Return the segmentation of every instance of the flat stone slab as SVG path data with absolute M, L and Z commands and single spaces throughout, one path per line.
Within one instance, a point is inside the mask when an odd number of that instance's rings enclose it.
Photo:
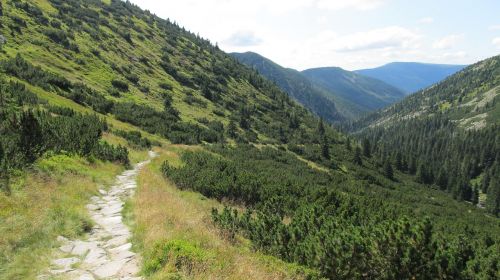
M 124 260 L 118 260 L 116 261 L 112 261 L 105 264 L 99 267 L 92 272 L 98 277 L 101 278 L 106 278 L 114 276 L 116 276 L 118 273 L 126 263 L 128 261 Z
M 98 247 L 98 246 L 97 242 L 92 242 L 76 241 L 73 249 L 71 252 L 71 254 L 75 255 L 82 256 L 91 250 Z

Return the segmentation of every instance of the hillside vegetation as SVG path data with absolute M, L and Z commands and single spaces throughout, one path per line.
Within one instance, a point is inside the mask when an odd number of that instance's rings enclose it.
M 243 63 L 257 70 L 261 75 L 274 82 L 285 92 L 305 107 L 308 108 L 317 115 L 331 123 L 342 121 L 346 118 L 346 115 L 350 118 L 351 114 L 344 114 L 345 108 L 337 108 L 335 97 L 330 93 L 322 89 L 315 85 L 298 71 L 291 69 L 287 69 L 255 53 L 248 52 L 246 53 L 232 53 L 231 55 Z
M 500 118 L 499 111 L 500 57 L 496 56 L 468 67 L 431 88 L 423 90 L 388 108 L 369 116 L 350 127 L 354 131 L 358 131 L 360 137 L 365 139 L 373 145 L 378 156 L 394 161 L 398 169 L 417 175 L 416 179 L 422 183 L 435 186 L 452 194 L 454 198 L 480 204 L 493 214 L 498 216 L 500 207 L 499 166 L 500 146 L 499 122 Z
M 406 94 L 410 94 L 422 89 L 426 88 L 465 68 L 465 65 L 428 64 L 427 63 L 405 62 L 394 62 L 375 68 L 358 70 L 354 71 L 359 74 L 381 80 L 395 87 L 402 89 Z
M 18 1 L 1 0 L 1 34 L 7 38 L 0 53 L 0 132 L 0 160 L 2 183 L 0 198 L 0 279 L 32 279 L 49 265 L 48 257 L 58 235 L 83 236 L 91 227 L 84 208 L 87 199 L 129 164 L 144 160 L 148 149 L 155 149 L 161 156 L 140 173 L 137 195 L 127 203 L 125 214 L 134 234 L 134 250 L 143 255 L 142 276 L 149 279 L 251 279 L 433 279 L 496 279 L 499 273 L 499 219 L 472 204 L 454 200 L 449 194 L 414 180 L 416 176 L 401 169 L 368 140 L 362 142 L 337 131 L 294 101 L 273 83 L 239 62 L 208 41 L 127 2 L 90 0 L 52 0 Z
M 359 117 L 364 113 L 371 112 L 378 109 L 383 108 L 400 100 L 405 96 L 401 90 L 382 81 L 361 75 L 354 72 L 347 71 L 338 67 L 324 67 L 304 70 L 302 73 L 314 83 L 330 92 L 340 100 L 344 100 L 345 106 L 351 107 L 355 104 L 360 112 L 355 116 Z

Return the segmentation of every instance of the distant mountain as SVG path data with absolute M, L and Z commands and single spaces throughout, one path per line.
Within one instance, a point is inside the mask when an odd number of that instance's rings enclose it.
M 405 93 L 401 90 L 382 81 L 368 77 L 336 67 L 325 67 L 305 70 L 302 73 L 317 85 L 327 90 L 339 98 L 353 104 L 356 104 L 361 111 L 368 112 L 376 110 L 385 107 L 398 101 L 404 97 Z
M 420 91 L 389 107 L 368 117 L 361 126 L 390 126 L 397 122 L 404 121 L 415 118 L 424 117 L 422 118 L 437 116 L 446 117 L 465 129 L 480 128 L 494 124 L 499 124 L 500 120 L 500 108 L 498 101 L 500 93 L 500 56 L 496 56 L 467 67 L 461 71 L 430 87 Z
M 359 70 L 355 71 L 357 73 L 366 76 L 381 80 L 391 85 L 403 90 L 407 95 L 432 85 L 463 69 L 467 65 L 455 65 L 435 64 L 431 64 L 411 62 L 394 62 L 376 68 Z
M 243 63 L 255 69 L 261 74 L 278 85 L 284 91 L 299 102 L 326 120 L 335 121 L 342 119 L 356 119 L 365 114 L 387 106 L 399 100 L 405 96 L 402 91 L 381 81 L 338 68 L 326 68 L 312 69 L 301 72 L 293 69 L 285 68 L 258 54 L 250 52 L 244 53 L 232 53 L 231 55 Z
M 303 105 L 308 108 L 317 115 L 330 122 L 334 122 L 344 119 L 337 109 L 335 102 L 331 94 L 320 88 L 314 85 L 298 71 L 291 69 L 285 68 L 262 56 L 256 53 L 250 52 L 244 53 L 232 53 L 231 55 L 241 62 L 255 69 L 261 74 L 270 80 L 274 82 L 284 91 L 293 98 Z

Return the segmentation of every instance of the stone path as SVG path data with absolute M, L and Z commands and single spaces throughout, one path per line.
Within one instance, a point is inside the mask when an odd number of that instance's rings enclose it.
M 122 212 L 125 199 L 133 194 L 136 187 L 136 177 L 140 169 L 151 161 L 148 160 L 137 164 L 132 170 L 127 170 L 117 177 L 116 183 L 109 191 L 99 190 L 101 197 L 95 196 L 91 198 L 91 203 L 86 206 L 95 224 L 87 240 L 69 240 L 63 237 L 57 237 L 62 245 L 59 250 L 67 257 L 53 260 L 51 268 L 48 275 L 41 275 L 37 279 L 77 279 L 81 280 L 114 279 L 133 280 L 142 278 L 137 276 L 139 269 L 139 258 L 131 249 L 132 245 L 129 241 L 131 234 L 129 230 L 122 220 Z M 155 156 L 155 152 L 149 152 L 150 159 Z

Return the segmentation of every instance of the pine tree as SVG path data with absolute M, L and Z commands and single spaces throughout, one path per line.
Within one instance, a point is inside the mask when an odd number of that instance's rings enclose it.
M 499 179 L 497 178 L 491 178 L 490 183 L 488 187 L 488 192 L 486 202 L 486 210 L 490 213 L 496 216 L 500 216 L 500 186 Z
M 326 159 L 330 159 L 330 155 L 329 146 L 328 140 L 326 136 L 324 136 L 323 135 L 321 144 L 322 156 Z
M 442 190 L 447 190 L 448 188 L 448 178 L 444 169 L 441 169 L 439 173 L 437 178 L 436 183 L 440 188 Z
M 416 161 L 414 157 L 411 157 L 410 162 L 408 168 L 408 173 L 412 175 L 414 175 L 415 174 L 417 170 Z
M 365 138 L 362 143 L 363 150 L 363 154 L 364 156 L 369 158 L 370 156 L 371 158 L 371 146 L 370 141 L 366 138 Z
M 357 146 L 356 145 L 355 152 L 353 159 L 353 162 L 359 165 L 362 165 L 361 153 L 361 149 Z
M 42 150 L 43 137 L 42 132 L 40 125 L 33 112 L 31 110 L 23 113 L 20 121 L 21 129 L 20 145 L 25 157 L 26 162 L 31 163 L 35 161 L 39 157 Z
M 166 111 L 170 108 L 171 108 L 173 101 L 173 99 L 171 95 L 167 93 L 166 95 L 165 93 L 164 100 L 164 105 L 163 103 L 164 107 L 165 111 Z
M 319 135 L 322 136 L 325 134 L 325 130 L 324 123 L 322 118 L 320 118 L 320 119 L 317 130 Z
M 349 137 L 346 139 L 345 146 L 348 151 L 351 151 L 352 150 L 351 141 Z
M 384 174 L 388 179 L 393 180 L 394 178 L 393 169 L 391 163 L 388 161 L 386 161 L 384 165 Z
M 230 120 L 227 130 L 228 136 L 234 139 L 235 138 L 237 137 L 237 126 L 234 120 Z
M 396 154 L 395 162 L 395 166 L 397 170 L 402 171 L 403 171 L 402 157 L 401 152 L 398 151 Z

